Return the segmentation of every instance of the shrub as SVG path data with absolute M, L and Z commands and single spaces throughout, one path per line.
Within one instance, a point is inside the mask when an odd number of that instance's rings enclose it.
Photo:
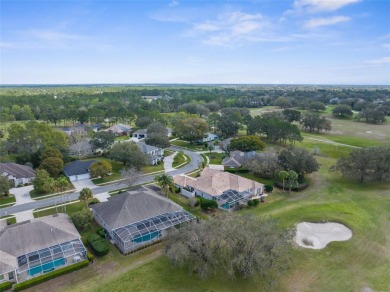
M 104 238 L 106 237 L 105 233 L 103 229 L 98 229 L 96 233 L 101 237 Z
M 259 199 L 254 199 L 253 202 L 253 206 L 258 206 L 260 202 Z
M 272 192 L 273 190 L 273 186 L 271 185 L 265 185 L 264 188 L 266 192 Z
M 12 285 L 11 282 L 3 282 L 5 283 L 1 283 L 0 286 L 0 291 L 5 291 L 11 288 Z
M 89 206 L 95 204 L 100 203 L 100 201 L 96 198 L 94 198 L 89 201 Z
M 92 253 L 88 251 L 87 252 L 87 257 L 88 261 L 92 262 L 94 259 L 94 257 Z
M 248 200 L 247 204 L 249 208 L 250 207 L 253 207 L 254 205 L 254 201 L 252 200 Z
M 218 208 L 218 205 L 216 201 L 215 200 L 211 200 L 203 198 L 200 198 L 200 208 L 205 211 L 205 210 L 216 209 Z
M 100 236 L 97 234 L 91 234 L 87 236 L 87 241 L 89 245 L 97 256 L 102 256 L 106 255 L 109 251 L 109 246 L 105 239 L 104 239 Z
M 88 209 L 83 209 L 79 211 L 72 214 L 71 218 L 75 226 L 80 230 L 85 230 L 91 222 L 92 220 L 92 212 Z
M 31 287 L 41 283 L 59 276 L 62 275 L 75 271 L 85 267 L 89 265 L 89 264 L 88 260 L 85 260 L 78 263 L 68 266 L 40 276 L 34 278 L 14 285 L 13 288 L 14 291 L 20 291 Z

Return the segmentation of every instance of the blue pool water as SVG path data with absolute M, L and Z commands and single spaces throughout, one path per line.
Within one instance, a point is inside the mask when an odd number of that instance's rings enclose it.
M 51 271 L 55 269 L 55 267 L 62 266 L 66 264 L 66 259 L 62 258 L 60 258 L 44 264 L 33 267 L 28 270 L 28 275 L 33 276 L 37 275 L 35 274 L 45 273 Z
M 149 234 L 140 235 L 140 236 L 134 238 L 133 241 L 133 242 L 140 243 L 148 241 L 155 238 L 156 237 L 158 237 L 160 233 L 159 231 L 154 231 L 156 232 L 153 232 Z

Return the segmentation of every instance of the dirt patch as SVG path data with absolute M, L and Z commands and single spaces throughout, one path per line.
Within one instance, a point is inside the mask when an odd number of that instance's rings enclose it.
M 297 225 L 297 231 L 295 239 L 296 243 L 300 246 L 307 248 L 316 249 L 320 249 L 325 248 L 327 244 L 333 241 L 344 241 L 350 239 L 352 236 L 352 231 L 345 226 L 339 223 L 330 222 L 324 223 L 316 223 L 302 222 Z

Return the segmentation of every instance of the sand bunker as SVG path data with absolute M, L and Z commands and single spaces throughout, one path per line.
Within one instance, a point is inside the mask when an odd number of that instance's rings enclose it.
M 345 226 L 339 223 L 330 222 L 326 223 L 314 223 L 302 222 L 297 225 L 297 231 L 295 239 L 298 245 L 306 248 L 317 249 L 321 249 L 325 247 L 329 242 L 336 241 L 344 241 L 350 239 L 352 236 L 352 231 Z

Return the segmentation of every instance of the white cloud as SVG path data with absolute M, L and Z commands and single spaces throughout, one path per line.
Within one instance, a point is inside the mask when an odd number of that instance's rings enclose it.
M 368 61 L 365 63 L 374 64 L 381 64 L 381 65 L 385 64 L 390 63 L 390 57 L 384 57 L 382 58 Z
M 270 23 L 263 19 L 263 16 L 259 13 L 253 14 L 238 11 L 219 15 L 216 20 L 210 20 L 194 24 L 189 34 L 190 36 L 199 37 L 203 43 L 211 45 L 228 46 L 234 43 L 238 43 L 246 41 L 258 41 L 266 39 L 266 38 L 263 34 L 266 27 L 270 26 Z
M 297 11 L 318 12 L 324 12 L 335 11 L 345 6 L 362 1 L 360 0 L 295 0 L 294 5 L 295 10 Z
M 169 7 L 174 7 L 180 5 L 180 2 L 176 0 L 173 0 L 169 3 Z
M 314 18 L 311 19 L 306 22 L 305 21 L 304 27 L 309 28 L 314 28 L 324 26 L 334 25 L 339 23 L 346 22 L 350 21 L 351 19 L 350 17 L 342 16 L 331 16 L 333 17 Z
M 390 43 L 385 43 L 387 44 L 382 44 L 382 47 L 386 48 L 386 49 L 390 50 Z

